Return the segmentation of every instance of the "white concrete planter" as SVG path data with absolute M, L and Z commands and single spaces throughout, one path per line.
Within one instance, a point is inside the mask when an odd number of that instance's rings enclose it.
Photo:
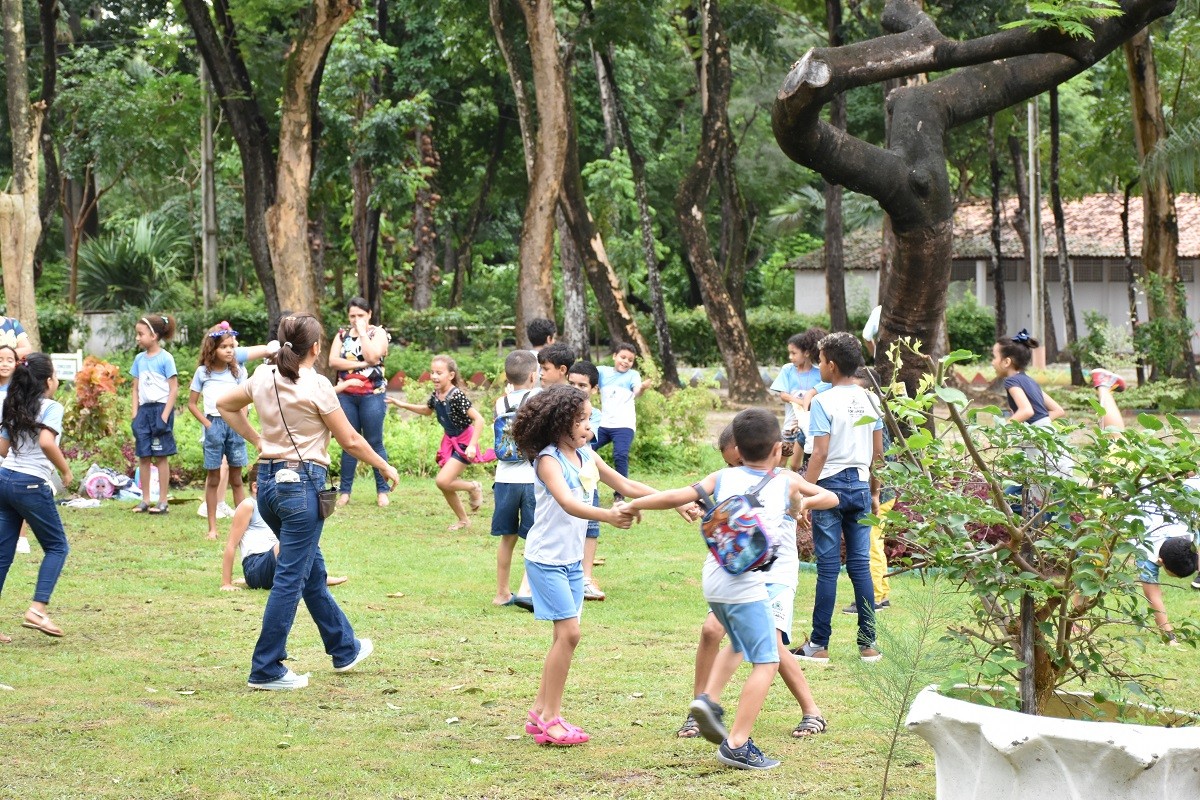
M 917 696 L 907 718 L 907 727 L 932 745 L 936 759 L 937 797 L 941 800 L 1180 800 L 1200 797 L 1200 728 L 1102 722 L 1027 715 L 946 697 L 930 685 Z M 1090 695 L 1061 694 L 1066 716 L 1072 707 L 1090 701 Z M 1164 725 L 1178 724 L 1192 715 L 1163 711 Z

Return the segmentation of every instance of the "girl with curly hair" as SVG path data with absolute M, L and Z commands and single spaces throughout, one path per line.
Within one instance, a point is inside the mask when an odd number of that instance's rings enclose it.
M 526 570 L 532 591 L 535 619 L 554 621 L 553 640 L 545 661 L 537 696 L 525 727 L 538 744 L 573 745 L 588 741 L 589 735 L 561 717 L 562 697 L 573 654 L 580 637 L 579 618 L 584 601 L 583 554 L 588 520 L 604 521 L 621 528 L 630 528 L 633 516 L 591 505 L 594 491 L 601 481 L 623 495 L 637 497 L 655 492 L 651 487 L 623 477 L 587 447 L 592 438 L 590 423 L 591 406 L 586 394 L 571 385 L 556 385 L 530 397 L 522 404 L 512 424 L 512 436 L 523 455 L 534 463 L 535 519 L 526 539 L 525 558 Z

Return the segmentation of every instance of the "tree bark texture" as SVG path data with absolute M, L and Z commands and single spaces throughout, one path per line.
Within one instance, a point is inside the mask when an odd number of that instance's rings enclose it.
M 844 267 L 842 187 L 826 181 L 824 189 L 824 268 L 826 280 L 827 301 L 832 331 L 843 331 L 848 329 L 848 316 L 846 304 Z M 825 0 L 826 20 L 829 48 L 836 48 L 844 44 L 841 33 L 842 23 L 842 0 Z M 836 95 L 829 104 L 829 123 L 833 128 L 844 131 L 847 126 L 846 100 L 844 95 Z
M 58 0 L 39 0 L 39 22 L 43 54 L 41 82 L 41 100 L 46 106 L 42 127 L 40 145 L 45 178 L 39 202 L 39 216 L 41 220 L 41 228 L 36 246 L 34 274 L 35 282 L 40 279 L 42 263 L 40 256 L 49 229 L 51 217 L 57 209 L 59 203 L 61 174 L 54 145 L 53 128 L 50 111 L 57 93 L 57 63 L 60 47 L 57 36 L 57 27 L 60 11 Z
M 213 0 L 211 13 L 206 0 L 181 0 L 189 24 L 196 37 L 197 47 L 204 61 L 238 148 L 243 171 L 244 221 L 246 243 L 261 287 L 273 330 L 281 311 L 266 224 L 266 211 L 275 201 L 277 183 L 273 137 L 268 124 L 259 107 L 254 88 L 244 61 L 236 29 L 226 0 Z
M 370 165 L 363 159 L 357 158 L 350 164 L 350 178 L 352 194 L 352 214 L 351 237 L 355 249 L 358 280 L 357 289 L 359 296 L 365 299 L 371 310 L 372 321 L 378 323 L 382 310 L 381 303 L 382 295 L 378 253 L 378 245 L 382 210 L 371 205 L 370 198 L 374 190 L 374 178 Z
M 558 38 L 551 0 L 516 0 L 524 17 L 532 66 L 537 119 L 528 195 L 522 224 L 516 317 L 518 340 L 524 348 L 528 346 L 525 328 L 527 321 L 534 318 L 554 319 L 553 294 L 553 242 L 555 229 L 554 212 L 560 196 L 566 153 L 567 128 L 565 78 L 558 50 Z
M 310 312 L 320 317 L 319 288 L 313 274 L 308 210 L 314 141 L 313 136 L 315 120 L 313 100 L 319 89 L 317 80 L 334 35 L 360 7 L 360 0 L 316 0 L 301 13 L 299 27 L 285 60 L 280 116 L 279 152 L 275 200 L 266 210 L 266 225 L 279 303 L 282 309 Z
M 412 270 L 413 288 L 412 306 L 414 310 L 425 310 L 431 307 L 434 283 L 437 269 L 436 226 L 434 211 L 441 197 L 433 191 L 432 178 L 441 161 L 435 147 L 430 130 L 418 128 L 415 133 L 417 146 L 423 167 L 429 171 L 429 176 L 417 191 L 412 226 L 413 266 Z
M 725 279 L 712 251 L 707 230 L 705 209 L 716 169 L 720 160 L 720 150 L 728 128 L 727 110 L 732 82 L 729 43 L 721 24 L 717 0 L 700 0 L 699 7 L 702 48 L 704 55 L 701 74 L 702 94 L 705 99 L 697 156 L 680 183 L 675 202 L 681 237 L 700 286 L 702 296 L 728 376 L 730 398 L 738 402 L 757 403 L 765 401 L 765 389 L 758 370 L 758 363 L 745 324 L 729 291 Z
M 1007 315 L 1004 270 L 1002 262 L 1001 231 L 1001 192 L 1002 175 L 996 139 L 995 115 L 988 115 L 988 141 L 991 212 L 991 221 L 990 236 L 992 247 L 989 272 L 994 294 L 995 336 L 997 340 L 1007 335 L 1006 329 Z
M 563 315 L 562 340 L 574 349 L 578 358 L 588 359 L 588 322 L 586 298 L 586 284 L 582 261 L 560 205 L 556 213 L 556 225 L 558 233 L 559 255 L 562 275 Z
M 639 212 L 639 220 L 643 254 L 645 260 L 651 301 L 652 314 L 662 370 L 662 386 L 665 391 L 681 385 L 671 339 L 657 256 L 645 174 L 645 159 L 633 139 L 622 96 L 616 78 L 611 52 L 599 50 L 602 71 L 597 72 L 609 85 L 619 133 L 630 162 Z
M 0 259 L 6 303 L 6 315 L 18 319 L 24 327 L 35 350 L 41 348 L 34 288 L 34 255 L 40 232 L 38 169 L 40 131 L 45 111 L 45 103 L 30 104 L 26 67 L 23 10 L 21 0 L 0 0 L 2 7 L 2 34 L 6 77 L 7 107 L 13 154 L 12 192 L 0 192 Z
M 1137 303 L 1137 277 L 1133 265 L 1129 225 L 1129 213 L 1130 197 L 1137 179 L 1126 185 L 1124 189 L 1122 211 L 1120 216 L 1122 228 L 1123 254 L 1123 264 L 1126 276 L 1127 296 L 1129 312 L 1129 323 L 1131 331 L 1136 331 L 1139 324 L 1139 313 Z M 1136 377 L 1138 386 L 1144 385 L 1145 381 L 1144 360 L 1139 355 L 1136 366 Z
M 1149 319 L 1163 318 L 1178 320 L 1185 318 L 1188 311 L 1179 303 L 1175 288 L 1181 279 L 1177 261 L 1179 236 L 1173 192 L 1166 173 L 1155 176 L 1147 176 L 1142 179 L 1143 213 L 1142 262 L 1145 273 L 1158 276 L 1165 290 L 1159 303 L 1152 293 L 1147 293 Z M 1141 30 L 1124 44 L 1133 110 L 1134 131 L 1139 160 L 1143 160 L 1167 134 L 1152 42 L 1148 30 Z M 1153 365 L 1167 376 L 1194 379 L 1196 374 L 1189 336 L 1181 336 L 1178 346 L 1179 357 L 1168 364 Z
M 200 77 L 202 100 L 200 169 L 201 221 L 201 270 L 203 281 L 203 300 L 206 311 L 216 301 L 219 291 L 218 273 L 219 261 L 219 235 L 217 214 L 214 142 L 214 128 L 211 85 L 207 75 L 207 69 L 201 60 Z
M 1083 375 L 1080 357 L 1075 346 L 1078 341 L 1074 296 L 1073 267 L 1068 250 L 1059 176 L 1060 158 L 1060 119 L 1057 87 L 1050 89 L 1051 145 L 1051 173 L 1050 182 L 1052 211 L 1055 227 L 1057 258 L 1062 296 L 1067 355 L 1069 360 L 1072 385 L 1083 386 Z
M 954 204 L 946 167 L 946 136 L 951 129 L 1034 97 L 1085 70 L 1153 20 L 1173 12 L 1175 0 L 1121 0 L 1122 16 L 1092 21 L 1093 39 L 1072 38 L 1055 30 L 1012 29 L 963 41 L 948 39 L 914 0 L 887 0 L 882 18 L 885 35 L 841 47 L 812 49 L 793 65 L 778 94 L 772 111 L 776 141 L 790 158 L 819 172 L 826 181 L 875 197 L 892 219 L 899 249 L 919 247 L 911 253 L 898 252 L 881 321 L 880 348 L 906 333 L 924 342 L 927 352 L 938 353 L 937 322 L 945 317 L 950 248 L 930 245 L 942 235 L 949 241 Z M 876 147 L 820 120 L 821 108 L 838 95 L 851 89 L 922 72 L 945 73 L 927 84 L 896 89 L 887 98 L 893 119 L 889 146 Z M 918 380 L 916 373 L 902 376 L 909 385 Z M 945 258 L 945 263 L 932 263 L 932 257 Z

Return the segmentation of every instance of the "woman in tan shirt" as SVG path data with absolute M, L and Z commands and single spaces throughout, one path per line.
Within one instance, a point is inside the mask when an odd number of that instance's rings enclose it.
M 285 666 L 287 640 L 301 597 L 317 626 L 336 672 L 351 670 L 370 655 L 374 647 L 370 639 L 357 639 L 349 622 L 326 586 L 326 568 L 319 545 L 324 520 L 318 515 L 318 492 L 324 487 L 330 461 L 327 448 L 331 434 L 345 450 L 379 470 L 392 487 L 399 480 L 396 470 L 375 452 L 350 425 L 329 380 L 312 369 L 322 345 L 319 320 L 307 313 L 284 317 L 277 330 L 280 349 L 245 382 L 216 402 L 224 420 L 259 451 L 258 498 L 261 516 L 279 538 L 280 548 L 274 583 L 265 608 L 261 632 L 254 651 L 248 685 L 254 689 L 282 690 L 306 687 L 309 676 L 297 674 Z M 239 412 L 251 402 L 255 405 L 262 431 L 260 436 Z

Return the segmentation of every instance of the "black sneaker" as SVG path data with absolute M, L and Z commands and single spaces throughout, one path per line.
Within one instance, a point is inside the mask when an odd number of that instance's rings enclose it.
M 852 603 L 842 609 L 842 613 L 849 615 L 858 615 L 858 609 L 856 603 Z M 886 609 L 890 607 L 890 600 L 882 600 L 884 601 L 874 603 L 874 609 L 878 611 Z
M 533 599 L 531 596 L 514 596 L 512 602 L 516 607 L 530 612 L 534 612 Z
M 782 762 L 766 757 L 754 744 L 751 738 L 740 748 L 731 748 L 726 740 L 722 741 L 717 753 L 718 760 L 724 764 L 736 768 L 754 770 L 767 770 L 777 766 Z
M 708 695 L 702 693 L 689 704 L 689 712 L 696 722 L 703 737 L 708 741 L 715 744 L 720 744 L 727 738 L 727 731 L 723 723 L 724 710 L 721 706 L 710 699 Z

